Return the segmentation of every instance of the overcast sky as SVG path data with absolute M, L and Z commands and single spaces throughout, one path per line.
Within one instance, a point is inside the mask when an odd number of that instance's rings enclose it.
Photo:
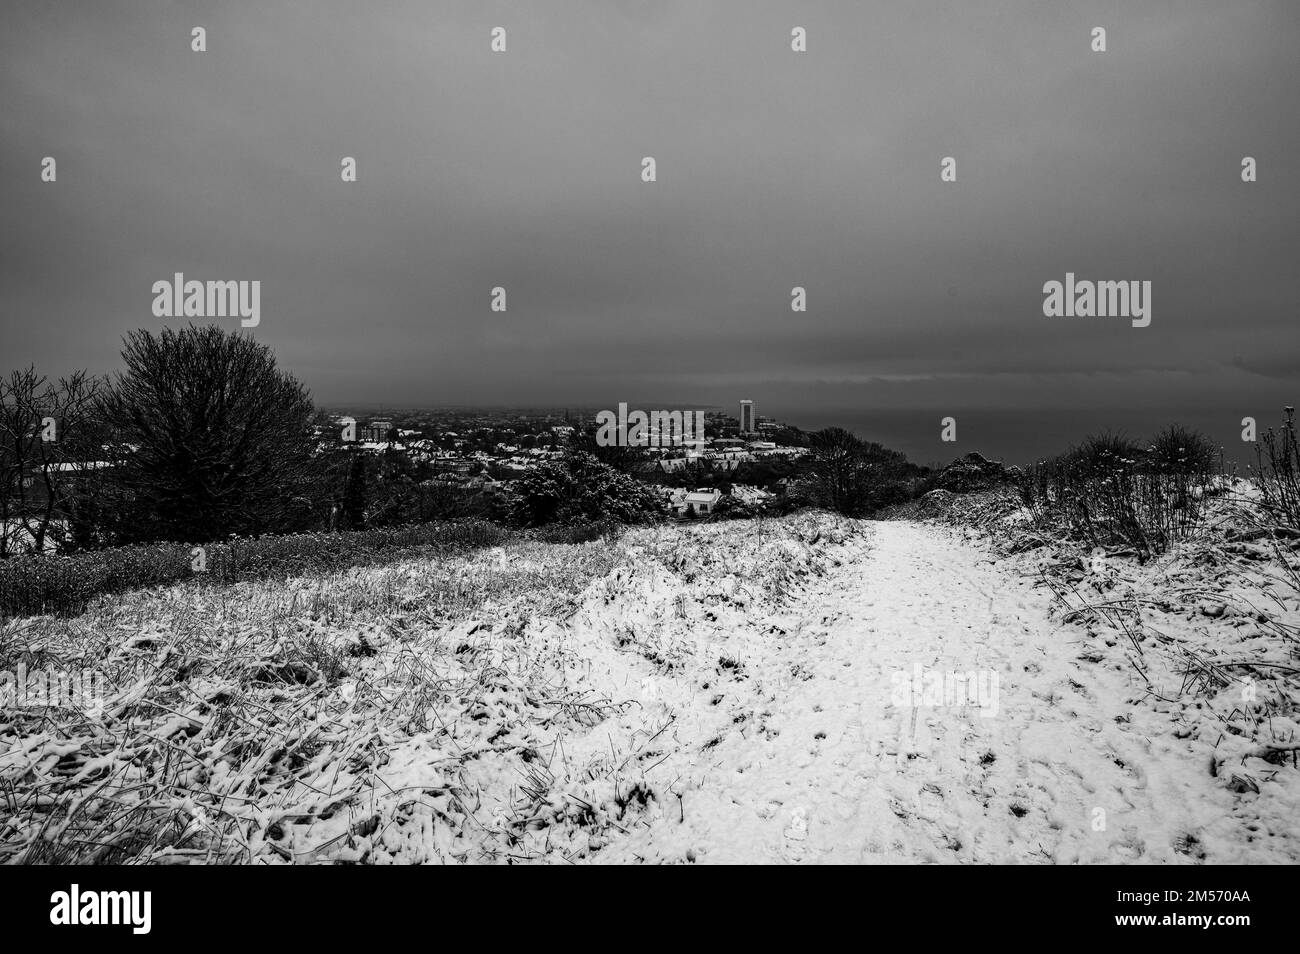
M 324 2 L 195 3 L 13 1 L 0 12 L 0 365 L 114 371 L 123 333 L 167 324 L 152 314 L 152 284 L 181 270 L 188 278 L 261 280 L 261 325 L 253 331 L 323 404 L 724 404 L 749 396 L 764 410 L 823 424 L 843 410 L 931 417 L 1056 411 L 1067 443 L 1072 423 L 1110 414 L 1119 427 L 1168 411 L 1226 435 L 1246 413 L 1271 423 L 1283 403 L 1295 403 L 1300 351 L 1296 280 L 1300 233 L 1300 6 L 1292 0 L 1147 0 L 1141 3 L 894 2 Z M 1151 280 L 1153 322 L 1044 318 L 1042 285 L 1070 271 L 1082 278 Z M 1017 456 L 1023 424 L 998 433 L 991 449 Z M 341 157 L 357 157 L 359 182 L 340 181 Z M 808 313 L 790 312 L 793 285 L 807 287 Z M 808 53 L 790 51 L 791 27 L 807 28 Z M 58 182 L 40 182 L 41 157 L 57 158 Z M 1241 182 L 1241 157 L 1257 158 L 1259 182 Z M 957 183 L 940 182 L 940 159 L 957 158 Z M 206 27 L 208 52 L 190 51 L 191 27 Z M 640 181 L 642 156 L 658 160 L 658 182 Z M 1091 52 L 1091 27 L 1107 28 L 1107 53 Z M 507 53 L 489 51 L 492 27 L 507 29 Z M 508 312 L 490 311 L 490 290 L 507 288 Z

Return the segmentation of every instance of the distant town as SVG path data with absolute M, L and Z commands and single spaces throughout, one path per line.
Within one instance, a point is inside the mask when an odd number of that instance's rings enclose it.
M 322 412 L 315 431 L 319 452 L 344 451 L 405 460 L 417 482 L 491 493 L 543 462 L 561 458 L 568 447 L 596 434 L 598 410 L 583 408 L 453 408 L 368 411 L 340 408 Z M 800 471 L 799 459 L 807 453 L 808 434 L 757 412 L 753 400 L 741 400 L 734 416 L 716 408 L 704 408 L 704 439 L 700 444 L 641 447 L 634 450 L 637 459 L 628 469 L 662 488 L 677 513 L 708 514 L 725 494 L 745 503 L 757 503 L 783 493 Z

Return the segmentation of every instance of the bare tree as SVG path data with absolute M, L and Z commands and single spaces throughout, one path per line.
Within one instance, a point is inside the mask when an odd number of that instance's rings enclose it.
M 306 524 L 311 504 L 303 489 L 313 485 L 313 408 L 308 392 L 294 377 L 279 370 L 271 350 L 248 337 L 216 327 L 190 327 L 177 331 L 166 329 L 158 336 L 142 330 L 126 336 L 123 353 L 126 369 L 104 402 L 104 412 L 131 448 L 116 473 L 129 498 L 132 525 L 127 536 L 199 542 L 223 537 L 293 529 Z
M 16 552 L 43 552 L 51 545 L 63 545 L 67 534 L 67 519 L 75 506 L 75 487 L 101 464 L 100 442 L 104 431 L 96 413 L 104 382 L 81 371 L 52 383 L 32 366 L 0 379 L 0 559 Z
M 832 427 L 813 433 L 810 444 L 810 469 L 818 502 L 829 508 L 848 515 L 858 515 L 866 506 L 870 466 L 867 453 L 868 445 L 844 428 Z

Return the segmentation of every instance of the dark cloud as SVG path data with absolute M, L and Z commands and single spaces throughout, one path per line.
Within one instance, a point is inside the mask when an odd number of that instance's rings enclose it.
M 263 281 L 261 338 L 326 402 L 609 404 L 625 399 L 730 404 L 741 395 L 796 418 L 823 419 L 831 408 L 947 408 L 956 415 L 1027 406 L 1068 410 L 1189 409 L 1227 433 L 1244 406 L 1261 412 L 1294 400 L 1296 288 L 1299 18 L 1290 2 L 1012 3 L 474 3 L 96 3 L 10 4 L 0 36 L 0 202 L 8 224 L 0 241 L 0 318 L 6 362 L 110 370 L 125 331 L 161 324 L 150 312 L 152 282 L 173 274 Z M 1087 278 L 1153 280 L 1153 325 L 1044 319 L 1041 285 L 1070 271 Z M 339 182 L 339 159 L 357 156 L 361 182 Z M 38 181 L 41 156 L 58 157 L 58 184 Z M 789 289 L 807 286 L 810 312 L 790 313 Z M 1260 160 L 1259 183 L 1239 181 L 1242 155 Z M 1091 26 L 1108 27 L 1109 52 L 1089 52 Z M 809 53 L 789 52 L 789 29 L 808 28 Z M 656 156 L 660 182 L 639 182 L 641 156 Z M 509 52 L 489 53 L 489 29 L 507 27 Z M 489 312 L 489 289 L 508 288 L 509 312 Z M 958 183 L 939 182 L 939 159 L 957 157 Z M 209 52 L 190 53 L 189 29 L 207 28 Z

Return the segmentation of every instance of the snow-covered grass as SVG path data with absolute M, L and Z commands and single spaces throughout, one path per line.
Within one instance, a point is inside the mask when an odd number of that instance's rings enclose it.
M 853 525 L 825 515 L 641 530 L 612 541 L 565 545 L 522 542 L 439 561 L 425 560 L 310 577 L 215 586 L 190 583 L 103 600 L 78 619 L 42 617 L 10 621 L 0 633 L 0 670 L 97 671 L 114 687 L 100 709 L 5 708 L 0 716 L 0 862 L 392 862 L 575 859 L 589 856 L 632 825 L 648 803 L 672 800 L 668 789 L 647 780 L 646 768 L 670 749 L 672 719 L 662 700 L 704 692 L 698 685 L 738 678 L 751 642 L 774 636 L 740 624 L 769 618 L 809 578 L 825 572 Z M 699 617 L 713 618 L 716 642 L 687 638 Z
M 284 578 L 297 574 L 393 563 L 406 559 L 436 559 L 450 553 L 501 543 L 512 534 L 487 521 L 463 520 L 333 533 L 307 533 L 231 539 L 197 546 L 168 542 L 107 548 L 68 555 L 16 556 L 0 561 L 0 615 L 25 615 L 81 612 L 100 597 L 126 591 L 199 579 L 228 583 L 263 578 Z
M 928 498 L 901 522 L 855 522 L 824 514 L 646 528 L 581 544 L 514 541 L 494 549 L 319 575 L 218 586 L 193 582 L 101 600 L 79 619 L 19 619 L 0 630 L 0 669 L 100 670 L 114 687 L 101 710 L 0 708 L 0 862 L 300 863 L 750 861 L 1293 863 L 1300 859 L 1300 680 L 1297 676 L 1300 565 L 1293 536 L 1261 525 L 1241 493 L 1215 500 L 1202 533 L 1152 557 L 1119 547 L 1089 551 L 1030 522 L 1014 495 L 996 492 Z M 898 696 L 899 682 L 919 673 L 977 673 L 996 693 L 989 706 Z

